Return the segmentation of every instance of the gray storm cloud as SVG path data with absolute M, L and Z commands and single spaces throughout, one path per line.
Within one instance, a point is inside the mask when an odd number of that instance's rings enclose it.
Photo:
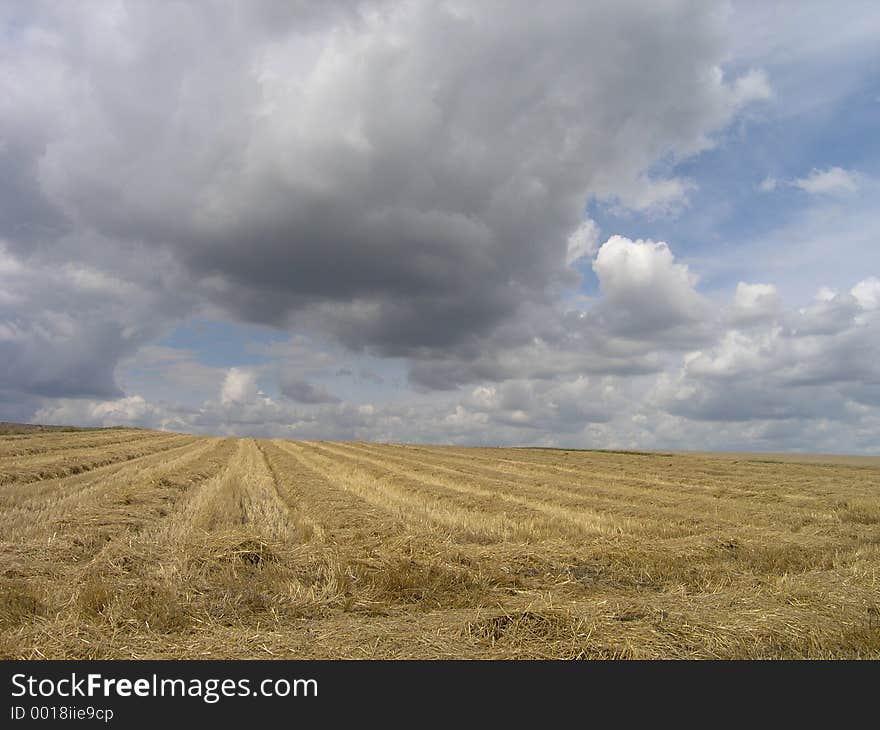
M 4 159 L 15 173 L 4 177 L 15 210 L 2 221 L 12 251 L 52 244 L 52 231 L 93 230 L 113 241 L 133 241 L 169 252 L 186 271 L 198 295 L 241 320 L 282 326 L 300 322 L 332 332 L 350 345 L 398 355 L 456 346 L 515 315 L 523 302 L 542 302 L 547 285 L 572 277 L 566 266 L 567 239 L 582 224 L 584 204 L 594 195 L 636 207 L 664 204 L 682 193 L 677 181 L 651 180 L 646 173 L 659 157 L 691 155 L 743 104 L 765 92 L 762 86 L 722 78 L 724 12 L 704 2 L 555 3 L 552 12 L 533 3 L 331 3 L 318 5 L 219 2 L 166 6 L 142 2 L 7 8 L 2 124 Z

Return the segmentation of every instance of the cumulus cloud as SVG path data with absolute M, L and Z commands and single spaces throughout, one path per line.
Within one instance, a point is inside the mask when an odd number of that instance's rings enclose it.
M 253 401 L 259 393 L 256 381 L 256 375 L 252 371 L 235 367 L 229 369 L 221 387 L 220 400 L 223 405 L 244 404 Z
M 593 265 L 603 297 L 603 315 L 613 331 L 628 336 L 640 336 L 695 324 L 704 314 L 705 302 L 695 288 L 697 277 L 683 264 L 676 262 L 667 243 L 641 239 L 633 241 L 622 236 L 613 236 L 600 247 Z
M 767 320 L 777 314 L 781 309 L 782 303 L 776 288 L 773 284 L 751 284 L 744 282 L 738 282 L 730 309 L 730 317 L 732 322 L 737 325 L 743 325 Z
M 861 301 L 851 294 L 820 292 L 812 304 L 797 311 L 782 310 L 775 301 L 769 308 L 768 297 L 776 297 L 772 288 L 739 286 L 735 300 L 757 307 L 759 326 L 726 330 L 712 347 L 687 354 L 677 375 L 665 375 L 658 380 L 652 397 L 659 407 L 671 413 L 693 419 L 723 421 L 793 420 L 850 421 L 862 406 L 874 406 L 879 402 L 876 384 L 880 377 L 880 321 L 867 296 Z M 852 291 L 870 292 L 873 282 L 869 279 L 856 285 Z
M 499 381 L 527 377 L 550 379 L 588 374 L 634 376 L 661 371 L 670 353 L 679 353 L 715 337 L 711 303 L 697 291 L 697 276 L 684 264 L 676 261 L 667 243 L 613 236 L 601 246 L 591 265 L 599 282 L 600 297 L 579 307 L 568 304 L 554 308 L 534 306 L 521 308 L 518 321 L 497 328 L 489 338 L 412 362 L 409 379 L 424 388 L 448 389 L 480 381 Z
M 854 285 L 850 293 L 864 310 L 875 310 L 880 309 L 880 278 L 876 277 L 870 277 Z

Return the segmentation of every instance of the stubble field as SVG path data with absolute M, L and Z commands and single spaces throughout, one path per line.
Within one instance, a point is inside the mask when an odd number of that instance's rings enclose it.
M 526 449 L 461 448 L 217 438 L 121 429 L 16 433 L 9 427 L 0 438 L 0 657 L 17 658 L 880 658 L 880 459 L 776 458 L 758 455 L 627 453 Z

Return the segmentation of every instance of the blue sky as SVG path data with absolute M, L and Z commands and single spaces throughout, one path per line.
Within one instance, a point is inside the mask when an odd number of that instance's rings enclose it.
M 756 244 L 788 246 L 787 232 L 818 207 L 834 208 L 836 214 L 827 225 L 846 219 L 876 230 L 876 218 L 873 210 L 876 190 L 870 189 L 854 195 L 822 201 L 797 188 L 781 186 L 770 194 L 760 189 L 760 183 L 769 177 L 782 181 L 806 177 L 811 171 L 840 167 L 876 179 L 880 172 L 880 56 L 871 42 L 801 55 L 793 47 L 786 61 L 773 61 L 761 56 L 728 64 L 729 73 L 751 66 L 764 69 L 773 87 L 773 98 L 761 104 L 744 119 L 719 133 L 715 147 L 670 168 L 672 173 L 692 180 L 696 185 L 688 204 L 675 215 L 641 215 L 635 211 L 616 216 L 609 206 L 592 204 L 588 211 L 605 232 L 619 232 L 631 238 L 654 238 L 671 242 L 680 258 L 701 261 L 722 258 L 740 260 L 730 268 L 706 277 L 706 288 L 731 289 L 740 278 L 759 276 L 767 270 L 754 257 Z M 814 293 L 800 283 L 805 278 L 841 287 L 869 263 L 875 271 L 880 257 L 877 245 L 866 244 L 855 261 L 835 261 L 836 272 L 823 264 L 814 271 L 790 271 L 794 280 L 783 285 L 797 303 Z M 824 13 L 815 19 L 817 35 L 829 16 Z

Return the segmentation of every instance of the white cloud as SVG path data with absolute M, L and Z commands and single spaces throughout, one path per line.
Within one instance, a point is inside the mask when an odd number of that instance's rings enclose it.
M 736 106 L 741 106 L 756 101 L 765 101 L 774 98 L 774 92 L 765 72 L 763 69 L 753 69 L 738 78 L 735 83 L 732 103 Z
M 797 188 L 811 195 L 819 196 L 824 195 L 829 196 L 856 193 L 862 188 L 865 179 L 864 175 L 855 171 L 847 170 L 838 166 L 834 166 L 824 170 L 814 169 L 804 177 L 784 180 L 779 180 L 770 174 L 762 180 L 758 187 L 761 192 L 769 193 L 778 190 L 782 185 Z
M 846 170 L 840 167 L 835 166 L 823 171 L 816 169 L 812 170 L 810 174 L 805 177 L 791 181 L 791 185 L 811 194 L 817 195 L 826 194 L 855 193 L 860 189 L 860 175 L 855 172 Z
M 33 420 L 38 423 L 66 425 L 73 423 L 81 425 L 104 427 L 120 425 L 154 428 L 164 428 L 168 422 L 180 428 L 186 428 L 186 422 L 181 419 L 165 419 L 161 409 L 150 404 L 141 396 L 136 395 L 118 399 L 101 401 L 62 399 L 37 411 Z
M 648 332 L 654 333 L 695 322 L 702 316 L 705 303 L 695 288 L 697 277 L 683 264 L 675 262 L 673 254 L 666 243 L 640 239 L 635 241 L 618 235 L 610 237 L 600 248 L 593 265 L 603 297 L 603 310 L 613 329 L 621 334 L 642 335 Z
M 599 236 L 599 229 L 594 220 L 588 218 L 581 223 L 569 237 L 566 256 L 566 263 L 569 265 L 578 260 L 585 257 L 591 257 L 596 253 Z
M 626 187 L 613 194 L 600 195 L 599 197 L 612 203 L 611 210 L 619 215 L 624 215 L 629 211 L 634 211 L 651 216 L 666 216 L 675 214 L 688 205 L 690 196 L 698 188 L 692 180 L 673 177 L 655 179 L 644 174 L 629 183 Z
M 732 304 L 730 309 L 731 321 L 738 325 L 761 321 L 773 316 L 780 311 L 782 303 L 775 286 L 771 284 L 751 284 L 739 281 L 736 288 Z
M 809 432 L 818 439 L 814 426 L 821 421 L 823 430 L 843 451 L 878 448 L 865 437 L 864 424 L 877 420 L 880 390 L 875 384 L 880 381 L 880 317 L 870 309 L 875 282 L 867 280 L 853 287 L 862 295 L 861 301 L 854 296 L 821 289 L 812 304 L 795 311 L 781 309 L 778 303 L 768 308 L 760 300 L 776 294 L 768 286 L 740 288 L 734 300 L 756 305 L 761 314 L 749 329 L 722 330 L 715 345 L 685 357 L 677 374 L 665 373 L 657 379 L 651 399 L 659 409 L 686 419 L 737 422 L 787 421 L 791 439 Z M 854 439 L 847 447 L 846 433 Z
M 863 309 L 870 310 L 880 309 L 880 278 L 873 276 L 859 282 L 852 288 L 850 293 L 858 302 Z
M 257 386 L 255 373 L 246 369 L 234 367 L 229 369 L 222 384 L 220 397 L 222 405 L 243 404 L 255 400 L 259 392 Z

